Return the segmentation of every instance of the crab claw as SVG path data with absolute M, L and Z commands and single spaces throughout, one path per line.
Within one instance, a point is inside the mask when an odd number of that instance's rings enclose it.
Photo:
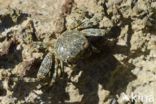
M 50 53 L 48 53 L 44 58 L 40 66 L 37 74 L 37 78 L 40 79 L 44 79 L 48 77 L 49 76 L 50 77 L 49 73 L 52 68 L 53 62 L 53 55 Z

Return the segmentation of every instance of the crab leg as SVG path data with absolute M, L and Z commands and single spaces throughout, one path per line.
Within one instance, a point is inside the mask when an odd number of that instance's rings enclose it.
M 64 71 L 64 62 L 62 61 L 60 61 L 60 63 L 61 75 L 63 75 Z
M 55 59 L 55 64 L 54 62 L 55 66 L 54 64 L 54 70 L 52 70 L 53 72 L 53 74 L 51 78 L 50 85 L 50 86 L 54 85 L 52 84 L 55 83 L 58 77 L 59 78 L 61 75 L 61 71 L 58 69 L 60 69 L 59 64 L 59 60 L 57 59 Z

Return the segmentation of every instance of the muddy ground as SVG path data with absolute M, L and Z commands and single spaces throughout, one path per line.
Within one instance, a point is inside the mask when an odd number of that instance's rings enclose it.
M 6 0 L 0 0 L 0 104 L 156 104 L 156 46 L 156 0 Z M 89 28 L 92 29 L 102 29 L 107 31 L 106 36 L 100 41 L 93 36 L 93 43 L 101 52 L 95 52 L 90 56 L 73 65 L 68 65 L 67 62 L 64 66 L 64 74 L 51 85 L 48 84 L 49 80 L 42 82 L 36 80 L 36 76 L 41 63 L 45 55 L 52 50 L 56 40 L 64 31 L 77 29 L 79 32 Z

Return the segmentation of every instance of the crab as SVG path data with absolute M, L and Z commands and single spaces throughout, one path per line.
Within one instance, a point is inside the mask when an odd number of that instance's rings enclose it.
M 96 38 L 94 37 L 99 37 L 106 38 L 106 40 L 109 35 L 110 29 L 95 28 L 96 25 L 98 25 L 99 19 L 97 19 L 97 15 L 93 16 L 93 18 L 86 18 L 84 13 L 79 13 L 76 15 L 75 16 L 75 12 L 72 13 L 74 14 L 72 17 L 72 14 L 66 17 L 66 24 L 67 30 L 60 35 L 59 35 L 54 44 L 54 46 L 53 50 L 47 53 L 43 59 L 43 61 L 42 61 L 37 74 L 37 78 L 42 80 L 43 79 L 50 78 L 52 79 L 51 83 L 55 82 L 55 80 L 61 76 L 64 70 L 64 63 L 66 63 L 66 65 L 71 65 L 75 64 L 79 61 L 91 56 L 92 53 L 99 52 L 99 49 L 93 45 L 94 42 L 98 42 L 96 41 L 92 41 L 92 39 L 90 37 Z M 77 18 L 77 15 L 80 15 L 78 16 L 83 18 Z
M 64 63 L 66 63 L 70 65 L 76 64 L 77 62 L 86 58 L 90 56 L 91 56 L 92 53 L 95 53 L 99 51 L 91 42 L 89 39 L 89 37 L 94 35 L 96 36 L 100 36 L 107 37 L 106 32 L 105 30 L 99 29 L 85 29 L 87 30 L 80 31 L 76 30 L 72 30 L 66 31 L 60 36 L 58 38 L 55 43 L 54 48 L 50 53 L 49 51 L 45 57 L 44 57 L 43 61 L 42 61 L 37 74 L 37 78 L 42 80 L 43 79 L 51 78 L 51 83 L 54 83 L 56 79 L 60 77 L 62 74 L 64 70 Z

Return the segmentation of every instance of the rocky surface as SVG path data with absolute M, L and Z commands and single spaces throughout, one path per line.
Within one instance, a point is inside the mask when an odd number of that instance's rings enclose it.
M 156 0 L 43 0 L 6 0 L 8 1 L 0 0 L 0 103 L 3 104 L 76 104 L 155 104 L 156 100 L 156 36 Z M 44 85 L 36 79 L 37 72 L 44 57 L 49 51 L 53 50 L 55 41 L 56 41 L 57 37 L 67 30 L 72 30 L 74 29 L 86 33 L 86 29 L 92 29 L 90 38 L 88 37 L 100 51 L 101 52 L 96 52 L 89 57 L 72 66 L 67 64 L 65 66 L 64 75 L 60 78 L 51 86 L 48 83 Z M 95 29 L 101 29 L 102 33 L 106 36 L 103 40 L 95 34 Z

